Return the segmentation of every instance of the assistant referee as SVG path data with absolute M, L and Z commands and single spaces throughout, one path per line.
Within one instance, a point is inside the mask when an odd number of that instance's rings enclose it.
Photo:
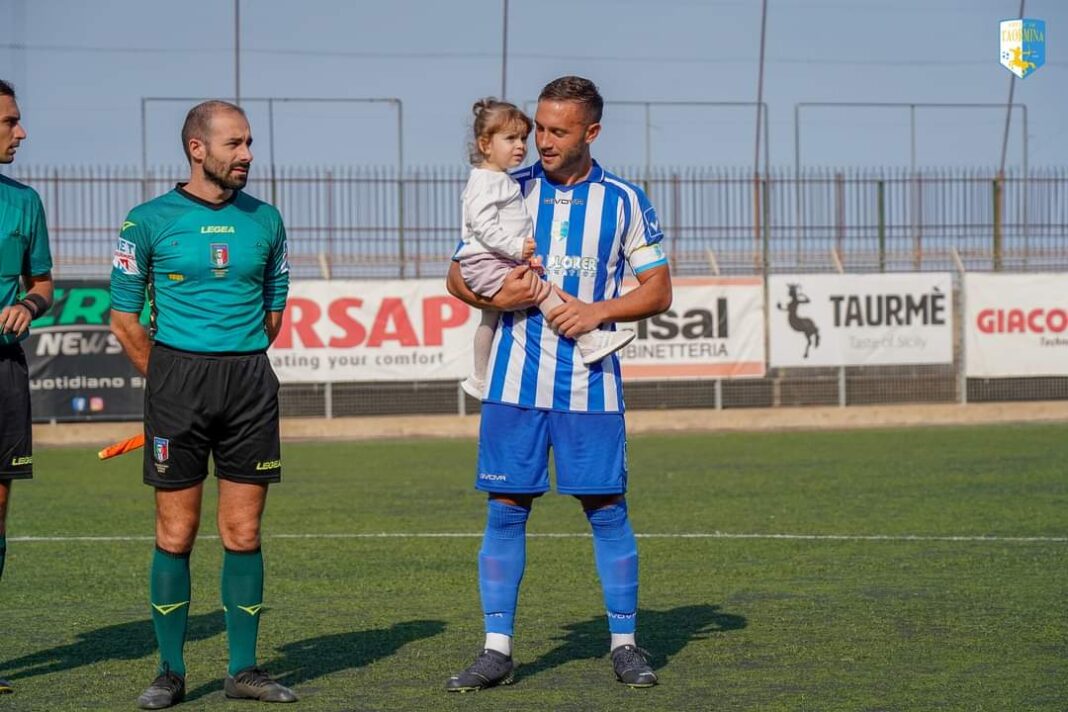
M 3 572 L 6 554 L 6 512 L 13 480 L 31 478 L 33 469 L 30 398 L 27 363 L 20 342 L 28 338 L 30 322 L 50 308 L 53 298 L 52 263 L 43 206 L 36 190 L 0 175 L 0 578 Z M 0 79 L 0 164 L 11 164 L 21 142 L 28 136 L 21 125 L 21 117 L 13 86 Z M 12 693 L 12 686 L 0 679 L 0 694 Z M 19 293 L 24 285 L 26 293 L 20 300 Z

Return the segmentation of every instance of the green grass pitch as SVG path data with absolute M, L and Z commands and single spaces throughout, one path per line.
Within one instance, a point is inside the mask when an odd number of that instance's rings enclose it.
M 482 633 L 475 572 L 485 500 L 472 490 L 475 444 L 465 440 L 416 440 L 366 443 L 288 444 L 284 449 L 285 481 L 272 490 L 265 521 L 266 595 L 259 650 L 261 663 L 303 695 L 296 710 L 971 710 L 1063 710 L 1068 704 L 1068 431 L 1061 425 L 800 433 L 638 436 L 630 438 L 632 521 L 641 538 L 640 644 L 652 651 L 663 684 L 651 690 L 630 690 L 614 681 L 607 656 L 607 632 L 585 519 L 573 499 L 550 494 L 537 502 L 530 524 L 527 569 L 519 603 L 516 685 L 467 695 L 446 695 L 442 683 L 477 653 Z M 147 573 L 152 547 L 152 491 L 140 483 L 139 455 L 98 464 L 93 448 L 40 450 L 34 482 L 14 484 L 6 573 L 0 587 L 0 675 L 15 683 L 17 694 L 0 699 L 0 710 L 133 710 L 135 698 L 155 673 L 155 651 L 147 601 Z M 192 559 L 194 589 L 187 648 L 189 701 L 178 709 L 249 710 L 255 703 L 229 703 L 221 694 L 227 649 L 218 591 L 220 543 L 203 538 Z M 715 533 L 821 535 L 817 538 L 691 536 Z M 202 535 L 214 535 L 214 491 L 206 502 Z

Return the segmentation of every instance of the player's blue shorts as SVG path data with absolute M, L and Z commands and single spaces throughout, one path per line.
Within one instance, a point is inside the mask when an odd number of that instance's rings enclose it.
M 482 403 L 476 489 L 489 492 L 534 494 L 549 491 L 548 459 L 550 447 L 553 451 L 558 493 L 572 495 L 625 494 L 627 482 L 626 438 L 623 413 L 588 413 L 547 411 L 493 403 Z

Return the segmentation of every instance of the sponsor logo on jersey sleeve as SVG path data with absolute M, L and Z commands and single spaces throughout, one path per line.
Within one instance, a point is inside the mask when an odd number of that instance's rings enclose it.
M 115 250 L 113 260 L 113 267 L 124 274 L 131 275 L 135 275 L 139 274 L 136 258 L 136 246 L 132 241 L 126 240 L 120 237 Z
M 284 274 L 290 272 L 290 267 L 288 257 L 288 242 L 283 243 L 283 251 L 281 263 L 278 270 L 278 274 Z
M 654 208 L 650 206 L 643 211 L 643 220 L 645 225 L 647 238 L 652 239 L 659 237 L 663 235 L 660 225 L 659 219 Z

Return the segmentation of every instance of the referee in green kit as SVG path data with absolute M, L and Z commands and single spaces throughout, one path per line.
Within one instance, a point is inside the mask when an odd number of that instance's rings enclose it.
M 0 175 L 0 578 L 3 573 L 6 551 L 6 512 L 13 479 L 32 478 L 31 411 L 27 363 L 20 342 L 28 337 L 30 322 L 51 307 L 53 297 L 52 264 L 44 213 L 40 198 L 32 188 Z M 21 118 L 13 86 L 0 79 L 0 164 L 11 164 L 20 142 L 28 136 L 20 124 Z M 0 679 L 0 695 L 13 692 L 10 684 Z M 18 299 L 21 285 L 26 287 L 25 297 Z
M 298 697 L 256 665 L 256 647 L 264 579 L 259 530 L 269 484 L 281 479 L 278 384 L 265 351 L 280 329 L 289 280 L 285 230 L 277 208 L 242 193 L 252 159 L 250 126 L 241 107 L 221 101 L 209 101 L 191 108 L 182 129 L 182 144 L 191 166 L 191 179 L 168 193 L 133 209 L 123 224 L 113 258 L 111 327 L 134 365 L 146 375 L 144 481 L 156 489 L 156 547 L 151 569 L 150 604 L 161 657 L 157 677 L 137 700 L 141 709 L 163 709 L 184 700 L 186 671 L 183 649 L 190 598 L 189 559 L 199 527 L 203 487 L 211 454 L 219 487 L 218 521 L 224 552 L 221 586 L 229 646 L 229 669 L 223 686 L 226 697 L 293 703 Z M 152 339 L 139 322 L 147 291 L 150 308 Z

